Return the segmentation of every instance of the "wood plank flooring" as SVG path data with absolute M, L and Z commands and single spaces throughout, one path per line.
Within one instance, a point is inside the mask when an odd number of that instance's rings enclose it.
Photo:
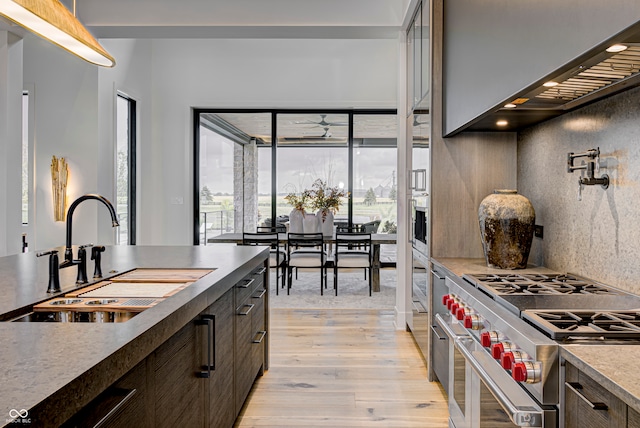
M 395 330 L 393 310 L 318 309 L 271 309 L 270 369 L 257 381 L 235 427 L 424 427 L 449 427 L 447 406 L 440 383 L 428 382 L 425 366 L 409 332 Z

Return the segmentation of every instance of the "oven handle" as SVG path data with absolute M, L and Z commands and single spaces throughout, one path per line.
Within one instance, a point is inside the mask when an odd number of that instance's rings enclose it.
M 439 326 L 443 329 L 446 334 L 451 340 L 456 341 L 460 339 L 469 338 L 469 334 L 466 331 L 462 332 L 455 332 L 453 328 L 449 324 L 448 322 L 443 319 L 441 314 L 436 314 L 436 321 Z
M 508 414 L 515 425 L 523 427 L 542 427 L 544 418 L 544 410 L 539 407 L 533 400 L 527 396 L 526 401 L 526 405 L 514 403 L 487 371 L 481 362 L 474 356 L 472 351 L 467 348 L 464 342 L 475 341 L 471 338 L 458 338 L 455 342 L 455 346 L 461 353 L 496 399 L 498 402 Z M 520 388 L 520 386 L 514 384 L 514 387 Z M 525 391 L 519 391 L 526 395 Z

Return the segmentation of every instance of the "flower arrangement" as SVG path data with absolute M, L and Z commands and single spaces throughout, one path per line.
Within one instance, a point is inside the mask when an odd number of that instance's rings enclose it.
M 341 198 L 347 197 L 348 193 L 338 187 L 329 187 L 326 181 L 318 178 L 312 185 L 312 189 L 309 191 L 311 199 L 310 205 L 312 209 L 323 211 L 329 210 L 333 212 L 339 211 L 339 207 L 343 202 Z
M 304 211 L 305 207 L 309 204 L 309 200 L 311 197 L 311 191 L 305 189 L 302 193 L 298 194 L 294 192 L 290 193 L 284 198 L 286 202 L 293 206 L 295 210 Z

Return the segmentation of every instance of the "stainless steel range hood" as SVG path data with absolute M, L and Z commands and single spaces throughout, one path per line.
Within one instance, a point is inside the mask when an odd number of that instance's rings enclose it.
M 605 96 L 636 86 L 640 83 L 640 45 L 619 44 L 627 48 L 623 51 L 616 53 L 602 52 L 577 66 L 566 71 L 548 83 L 555 83 L 553 87 L 545 86 L 539 87 L 521 97 L 512 101 L 516 108 L 526 109 L 532 109 L 536 108 L 570 110 Z
M 499 130 L 516 131 L 573 110 L 585 105 L 640 85 L 640 28 L 634 27 L 603 43 L 584 55 L 570 62 L 560 69 L 541 79 L 479 118 L 467 127 L 464 131 L 494 131 Z M 615 45 L 623 46 L 624 50 L 618 52 L 606 50 Z M 502 121 L 502 125 L 497 125 L 498 121 Z

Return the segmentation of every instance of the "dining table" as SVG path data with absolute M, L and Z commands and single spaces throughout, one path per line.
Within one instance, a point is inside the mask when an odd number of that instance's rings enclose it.
M 380 291 L 380 270 L 381 266 L 380 255 L 380 244 L 396 244 L 397 241 L 396 234 L 377 234 L 371 234 L 373 263 L 371 276 L 372 282 L 372 289 L 375 293 Z M 242 244 L 243 238 L 243 233 L 224 233 L 207 239 L 207 244 L 222 243 L 231 243 Z M 287 233 L 279 233 L 278 237 L 280 244 L 287 244 Z M 335 233 L 333 236 L 325 236 L 324 239 L 325 243 L 330 244 L 334 244 L 336 241 Z

